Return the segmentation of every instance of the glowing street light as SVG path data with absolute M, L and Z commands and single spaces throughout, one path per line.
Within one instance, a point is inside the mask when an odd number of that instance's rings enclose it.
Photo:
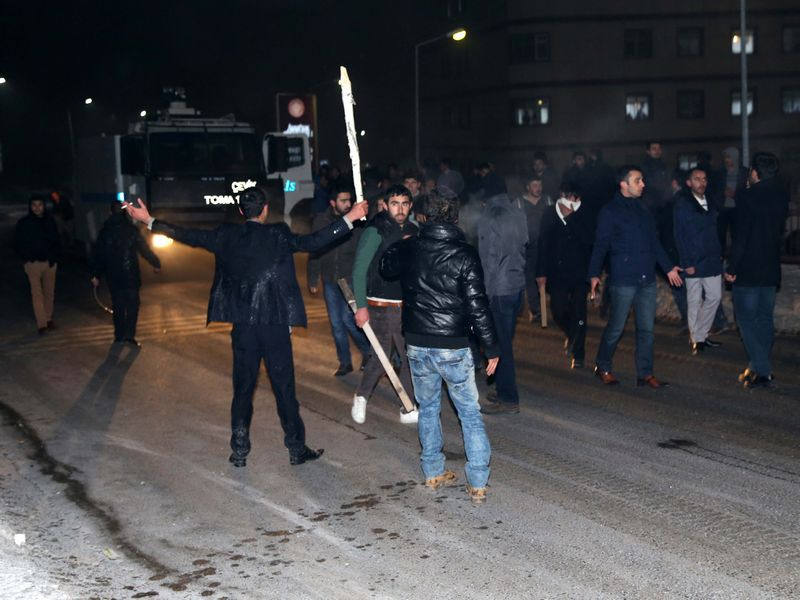
M 139 114 L 141 115 L 139 116 L 143 118 L 147 116 L 147 112 L 146 110 L 142 110 Z
M 0 85 L 5 84 L 7 81 L 5 77 L 0 76 Z
M 457 42 L 463 41 L 467 35 L 467 30 L 460 28 L 418 43 L 415 46 L 415 155 L 416 165 L 419 166 L 420 162 L 420 122 L 419 99 L 419 49 L 424 46 L 443 39 L 449 38 Z
M 91 97 L 87 97 L 86 99 L 85 97 L 84 103 L 85 105 L 89 105 L 92 104 L 93 100 Z

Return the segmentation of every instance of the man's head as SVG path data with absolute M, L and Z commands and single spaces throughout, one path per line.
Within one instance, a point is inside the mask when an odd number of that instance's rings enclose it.
M 650 157 L 656 160 L 660 159 L 663 152 L 661 143 L 658 141 L 649 141 L 646 145 L 646 154 Z
M 624 165 L 617 170 L 617 180 L 619 184 L 621 194 L 627 198 L 640 198 L 645 187 L 642 170 L 638 166 L 632 165 Z
M 750 178 L 750 182 L 754 184 L 764 180 L 773 178 L 778 174 L 780 165 L 778 158 L 775 154 L 766 152 L 759 152 L 754 155 L 751 162 Z
M 533 163 L 533 171 L 539 174 L 543 173 L 547 166 L 547 158 L 545 153 L 541 151 L 534 152 Z
M 579 186 L 569 182 L 563 182 L 560 187 L 560 197 L 568 200 L 574 203 L 580 203 L 581 199 L 581 192 Z
M 449 171 L 451 167 L 451 160 L 448 158 L 442 158 L 440 161 L 439 166 L 439 170 L 444 173 L 445 172 Z
M 40 218 L 44 216 L 45 212 L 45 197 L 39 194 L 34 194 L 29 197 L 29 209 L 31 213 Z
M 342 216 L 348 213 L 352 207 L 353 199 L 353 192 L 349 187 L 342 183 L 337 183 L 330 189 L 329 203 L 335 215 Z
M 458 222 L 459 202 L 457 195 L 446 187 L 442 187 L 433 189 L 426 197 L 423 210 L 426 222 L 442 222 L 454 224 Z
M 491 165 L 487 162 L 483 162 L 476 165 L 476 171 L 479 176 L 484 177 L 490 173 L 492 169 L 491 170 Z
M 542 177 L 538 175 L 534 174 L 528 178 L 525 187 L 527 194 L 535 198 L 540 198 L 543 192 L 543 184 Z
M 412 201 L 411 194 L 405 186 L 397 184 L 389 187 L 386 192 L 385 196 L 387 208 L 390 216 L 397 224 L 402 225 L 406 222 L 411 209 Z
M 732 172 L 740 167 L 740 163 L 739 165 L 740 159 L 739 161 L 740 154 L 738 149 L 734 147 L 728 147 L 723 150 L 722 156 L 725 168 L 727 171 Z
M 586 164 L 586 154 L 582 151 L 574 151 L 572 157 L 572 164 L 576 166 L 579 169 L 583 169 Z
M 422 186 L 423 180 L 422 176 L 415 170 L 409 170 L 404 173 L 403 184 L 411 193 L 412 197 L 416 197 L 420 192 Z
M 254 219 L 259 217 L 263 214 L 265 220 L 268 209 L 268 199 L 266 194 L 260 187 L 252 187 L 245 190 L 239 194 L 239 207 L 242 214 L 248 219 Z
M 686 180 L 686 184 L 695 196 L 702 198 L 705 194 L 708 182 L 707 178 L 707 174 L 705 170 L 699 167 L 695 167 L 690 169 Z

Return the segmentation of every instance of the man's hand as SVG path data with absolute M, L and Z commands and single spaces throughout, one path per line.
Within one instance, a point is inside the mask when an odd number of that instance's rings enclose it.
M 683 283 L 679 273 L 681 270 L 679 266 L 675 266 L 667 273 L 667 277 L 671 285 L 675 287 L 681 287 Z
M 368 213 L 368 204 L 365 200 L 354 204 L 349 212 L 345 215 L 350 222 L 353 223 L 358 220 L 365 217 Z
M 570 206 L 563 203 L 559 203 L 560 205 L 560 211 L 563 217 L 565 218 L 573 213 L 574 211 Z
M 316 295 L 317 294 L 319 290 L 318 287 L 309 285 L 309 291 L 312 295 Z
M 724 274 L 725 281 L 731 283 L 735 282 L 737 276 L 734 273 L 734 275 L 727 273 Z
M 359 328 L 363 328 L 365 324 L 369 321 L 369 315 L 367 307 L 358 308 L 354 315 L 356 324 Z
M 487 364 L 486 371 L 486 375 L 489 376 L 493 375 L 495 372 L 499 361 L 499 357 L 495 357 L 487 360 Z
M 540 288 L 544 288 L 546 285 L 547 277 L 542 276 L 544 277 L 536 277 L 537 286 Z
M 140 222 L 147 223 L 151 217 L 151 216 L 145 204 L 138 198 L 134 201 L 123 203 L 123 208 L 128 211 L 128 212 L 133 219 Z
M 595 299 L 597 295 L 597 290 L 599 286 L 600 282 L 600 277 L 592 277 L 590 280 L 591 284 L 590 291 L 590 295 L 591 299 Z
M 98 278 L 96 277 L 92 277 L 90 280 L 92 284 L 95 288 L 99 286 L 100 282 Z
M 696 271 L 695 267 L 691 266 L 693 267 L 686 267 L 684 270 L 684 272 L 688 275 L 694 275 Z

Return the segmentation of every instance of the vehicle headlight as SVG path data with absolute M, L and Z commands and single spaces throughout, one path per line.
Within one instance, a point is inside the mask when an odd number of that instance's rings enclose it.
M 152 237 L 152 245 L 156 248 L 165 248 L 173 244 L 173 240 L 170 238 L 162 234 L 154 234 Z

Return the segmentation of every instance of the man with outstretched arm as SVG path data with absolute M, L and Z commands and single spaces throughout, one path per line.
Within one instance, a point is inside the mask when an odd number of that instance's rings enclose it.
M 144 223 L 154 232 L 161 233 L 190 246 L 203 248 L 215 254 L 215 274 L 208 307 L 208 322 L 232 322 L 233 372 L 232 429 L 230 462 L 237 467 L 245 466 L 250 447 L 249 429 L 253 411 L 252 401 L 261 361 L 266 363 L 291 464 L 296 465 L 319 458 L 323 451 L 310 449 L 305 443 L 305 430 L 296 396 L 291 337 L 291 326 L 306 326 L 306 315 L 294 267 L 293 252 L 314 251 L 349 233 L 354 222 L 367 214 L 366 202 L 358 203 L 345 215 L 319 231 L 306 235 L 295 235 L 285 223 L 266 224 L 271 191 L 253 187 L 242 192 L 239 197 L 240 211 L 247 220 L 242 224 L 226 223 L 212 230 L 182 228 L 153 218 L 140 202 L 124 205 L 133 218 Z

